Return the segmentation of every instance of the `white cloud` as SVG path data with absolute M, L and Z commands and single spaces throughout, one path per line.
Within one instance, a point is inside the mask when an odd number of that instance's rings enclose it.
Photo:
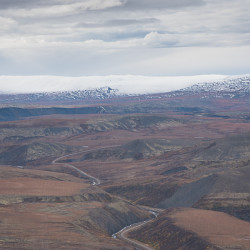
M 0 15 L 0 21 L 1 25 L 0 28 L 0 32 L 8 31 L 9 30 L 13 28 L 17 24 L 13 19 L 6 17 L 1 17 Z
M 148 34 L 147 34 L 144 39 L 144 45 L 152 47 L 171 47 L 175 46 L 178 42 L 178 40 L 176 36 L 175 35 L 165 34 L 160 34 L 157 32 L 152 32 Z

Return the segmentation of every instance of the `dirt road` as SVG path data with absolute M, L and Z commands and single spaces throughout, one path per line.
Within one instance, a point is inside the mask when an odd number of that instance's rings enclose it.
M 150 207 L 143 206 L 139 206 L 143 209 L 148 211 L 156 217 L 146 221 L 145 221 L 133 224 L 130 225 L 123 228 L 123 229 L 116 233 L 111 236 L 115 238 L 123 240 L 129 243 L 135 247 L 135 249 L 140 250 L 153 250 L 153 248 L 147 245 L 135 240 L 128 238 L 127 235 L 129 232 L 141 227 L 153 221 L 158 215 L 163 210 Z M 70 164 L 66 163 L 58 163 L 58 161 L 63 159 L 67 157 L 83 153 L 85 153 L 102 149 L 110 148 L 119 146 L 121 145 L 113 145 L 115 146 L 110 146 L 92 149 L 66 155 L 59 157 L 52 161 L 52 164 L 63 165 L 68 167 L 77 171 L 84 176 L 88 178 L 92 181 L 92 185 L 99 185 L 101 184 L 101 180 L 93 176 L 92 176 L 85 172 Z

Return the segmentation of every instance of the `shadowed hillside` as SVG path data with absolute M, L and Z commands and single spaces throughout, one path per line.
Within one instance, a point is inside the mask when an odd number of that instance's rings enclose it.
M 250 158 L 250 133 L 246 133 L 246 134 L 229 137 L 218 140 L 209 148 L 208 149 L 201 152 L 195 157 L 195 160 L 200 161 L 222 161 L 237 160 L 241 159 L 241 160 Z
M 103 108 L 101 107 L 92 107 L 72 108 L 25 108 L 9 107 L 7 108 L 0 108 L 0 121 L 10 121 L 22 119 L 29 117 L 43 116 L 46 115 L 68 115 L 87 114 L 94 114 L 103 112 Z
M 40 160 L 44 160 L 48 162 L 49 162 L 56 157 L 60 156 L 61 155 L 68 154 L 77 151 L 81 149 L 81 147 L 74 147 L 66 145 L 61 144 L 43 143 L 37 143 L 35 142 L 30 144 L 24 145 L 18 145 L 12 146 L 4 150 L 0 153 L 0 163 L 2 164 L 17 165 L 25 165 L 28 163 L 34 163 L 38 164 Z
M 143 140 L 135 140 L 121 146 L 110 149 L 103 149 L 99 150 L 87 154 L 81 159 L 86 160 L 94 159 L 98 160 L 99 159 L 106 160 L 111 158 L 116 159 L 129 159 L 140 160 L 147 157 L 160 155 L 168 151 L 173 151 L 178 150 L 182 148 L 182 146 L 175 142 L 169 140 L 161 139 L 147 139 Z
M 156 128 L 160 126 L 167 126 L 176 124 L 177 125 L 182 123 L 183 121 L 180 119 L 172 118 L 167 116 L 159 115 L 131 115 L 129 116 L 119 117 L 115 119 L 113 118 L 107 118 L 102 120 L 98 120 L 94 122 L 83 124 L 81 126 L 84 132 L 90 133 L 107 131 L 114 130 L 132 130 L 147 128 Z

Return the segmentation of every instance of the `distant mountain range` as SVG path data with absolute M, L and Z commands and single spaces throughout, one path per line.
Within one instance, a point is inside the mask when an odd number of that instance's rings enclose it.
M 79 104 L 86 103 L 99 102 L 110 99 L 114 97 L 123 96 L 127 95 L 121 95 L 117 89 L 113 89 L 110 87 L 101 87 L 101 88 L 82 90 L 75 91 L 51 92 L 40 93 L 22 94 L 0 94 L 0 104 L 40 104 L 38 103 L 46 104 L 44 103 L 51 104 Z
M 212 96 L 216 98 L 223 97 L 231 98 L 238 97 L 245 97 L 250 95 L 250 76 L 244 76 L 240 77 L 228 77 L 220 81 L 200 82 L 189 87 L 174 91 L 149 94 L 143 94 L 144 90 L 141 94 L 133 94 L 132 89 L 130 94 L 126 94 L 121 90 L 117 88 L 115 89 L 109 86 L 106 86 L 98 88 L 91 88 L 84 90 L 66 91 L 20 94 L 0 94 L 0 104 L 9 106 L 11 105 L 34 104 L 51 104 L 55 105 L 72 104 L 77 105 L 96 103 L 109 103 L 134 98 L 140 98 L 145 100 L 155 98 L 159 99 L 160 98 L 183 96 L 198 95 L 204 97 Z
M 244 76 L 246 77 L 241 77 L 233 79 L 228 78 L 223 81 L 218 83 L 218 82 L 207 83 L 207 82 L 196 84 L 190 87 L 180 90 L 183 92 L 195 94 L 214 94 L 214 97 L 219 97 L 223 95 L 227 95 L 232 97 L 239 96 L 248 96 L 250 92 L 250 77 Z

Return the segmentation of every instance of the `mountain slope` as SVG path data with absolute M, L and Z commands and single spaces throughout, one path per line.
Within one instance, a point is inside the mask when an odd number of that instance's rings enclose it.
M 8 148 L 5 148 L 5 151 L 1 152 L 0 155 L 0 164 L 19 165 L 26 165 L 26 163 L 31 162 L 37 161 L 41 159 L 44 159 L 50 162 L 50 159 L 65 154 L 71 153 L 75 151 L 79 150 L 79 147 L 74 147 L 62 144 L 52 143 L 40 143 L 36 142 L 26 145 L 18 145 L 12 146 Z
M 96 151 L 88 153 L 83 156 L 82 160 L 86 160 L 97 159 L 106 160 L 112 158 L 118 160 L 129 159 L 140 160 L 148 157 L 160 155 L 164 153 L 165 152 L 170 151 L 177 150 L 181 148 L 181 146 L 174 142 L 169 140 L 161 139 L 147 139 L 141 140 L 137 139 L 130 142 L 121 146 L 118 146 L 114 148 L 110 149 L 100 149 Z

